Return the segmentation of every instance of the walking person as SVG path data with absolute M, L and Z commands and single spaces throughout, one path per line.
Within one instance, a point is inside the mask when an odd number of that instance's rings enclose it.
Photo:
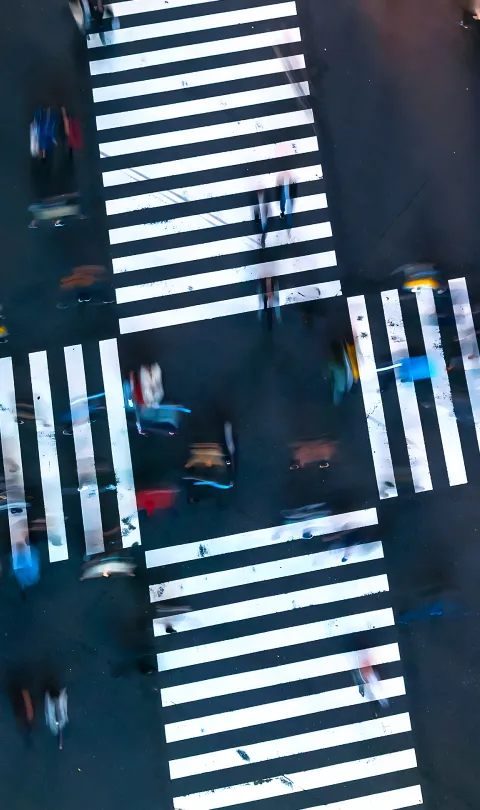
M 257 192 L 257 197 L 254 209 L 254 218 L 255 222 L 259 223 L 261 227 L 261 240 L 260 242 L 261 248 L 265 248 L 267 227 L 268 227 L 269 207 L 266 191 L 260 188 Z
M 294 201 L 296 197 L 297 189 L 297 185 L 291 172 L 287 171 L 280 173 L 277 177 L 277 187 L 279 192 L 280 210 L 280 218 L 286 218 L 288 233 L 291 229 Z
M 260 280 L 260 285 L 262 304 L 263 316 L 266 321 L 268 331 L 272 331 L 273 325 L 273 312 L 275 311 L 277 322 L 281 322 L 279 303 L 278 280 L 274 277 L 265 277 Z
M 476 21 L 480 21 L 480 4 L 479 0 L 471 0 L 471 2 L 467 2 L 467 0 L 462 0 L 461 9 L 463 13 L 462 19 L 459 21 L 459 25 L 466 29 L 470 28 Z
M 381 680 L 377 672 L 367 659 L 360 664 L 359 668 L 352 673 L 354 681 L 358 687 L 361 697 L 375 704 L 377 703 L 382 708 L 388 708 L 389 704 L 388 699 L 382 696 L 382 688 L 380 684 Z
M 68 697 L 66 688 L 48 688 L 45 693 L 45 704 L 44 702 L 46 724 L 53 735 L 58 737 L 59 745 L 59 749 L 63 749 L 63 731 L 68 722 Z
M 91 26 L 91 13 L 89 3 L 85 0 L 68 0 L 71 13 L 76 23 L 81 34 L 88 34 Z
M 22 543 L 17 543 L 14 548 L 12 554 L 12 567 L 13 573 L 21 590 L 22 598 L 26 599 L 26 588 L 39 582 L 40 576 L 39 570 L 40 568 L 40 556 L 38 550 L 26 540 Z
M 113 21 L 113 12 L 110 6 L 104 4 L 103 0 L 88 0 L 89 4 L 92 25 L 98 32 L 102 45 L 106 46 L 105 32 L 115 27 Z M 112 22 L 109 24 L 110 19 Z
M 107 280 L 107 272 L 105 267 L 97 265 L 85 265 L 77 267 L 73 270 L 70 276 L 66 276 L 61 279 L 60 286 L 61 292 L 73 295 L 76 300 L 73 304 L 78 303 L 90 303 L 101 304 L 114 303 L 115 297 L 111 285 Z M 62 309 L 70 308 L 72 301 L 62 299 L 57 305 L 57 308 Z
M 397 624 L 408 625 L 412 622 L 425 619 L 441 617 L 460 618 L 469 614 L 469 610 L 459 604 L 444 599 L 431 602 L 412 610 L 401 613 L 396 618 Z
M 26 673 L 19 671 L 10 676 L 8 686 L 12 708 L 20 732 L 29 747 L 32 743 L 32 735 L 35 717 L 34 704 L 32 694 L 27 684 L 30 680 Z

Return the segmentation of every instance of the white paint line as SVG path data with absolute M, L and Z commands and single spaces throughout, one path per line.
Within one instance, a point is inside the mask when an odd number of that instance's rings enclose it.
M 281 157 L 286 157 L 318 151 L 318 144 L 316 136 L 280 144 L 272 143 L 260 146 L 224 152 L 217 152 L 199 157 L 198 156 L 154 164 L 109 171 L 102 173 L 103 182 L 105 187 L 140 182 L 147 180 L 165 178 L 186 174 L 235 166 L 242 166 L 242 170 L 251 164 Z
M 222 112 L 245 107 L 276 102 L 309 95 L 308 81 L 296 84 L 290 83 L 202 99 L 198 99 L 152 107 L 96 116 L 97 131 L 143 124 L 170 121 L 186 116 L 203 115 L 210 113 Z
M 185 7 L 190 7 L 198 4 L 215 2 L 215 0 L 128 0 L 125 2 L 117 2 L 110 5 L 115 17 L 118 17 L 165 10 L 169 11 L 173 9 Z
M 359 598 L 388 591 L 388 580 L 385 574 L 366 578 L 312 588 L 224 605 L 185 613 L 177 624 L 174 617 L 172 621 L 177 633 L 186 632 L 199 627 L 204 628 L 276 614 L 318 605 Z M 164 619 L 154 619 L 154 636 L 166 635 L 166 624 Z M 290 575 L 289 570 L 285 575 Z
M 213 538 L 207 540 L 168 546 L 146 551 L 146 568 L 169 565 L 226 554 L 301 540 L 307 530 L 314 536 L 327 535 L 347 529 L 353 529 L 378 525 L 377 509 L 372 508 L 318 518 L 231 535 Z M 361 559 L 361 549 L 353 549 L 352 559 Z M 381 543 L 378 543 L 379 557 L 383 556 Z
M 396 384 L 414 487 L 415 492 L 421 492 L 433 489 L 432 484 L 414 382 L 410 380 L 402 380 L 400 371 L 400 367 L 394 367 Z M 382 301 L 392 361 L 394 365 L 409 359 L 409 354 L 398 291 L 381 292 Z
M 280 290 L 278 297 L 278 305 L 282 306 L 308 302 L 325 298 L 334 297 L 342 295 L 341 286 L 340 281 L 333 281 L 292 288 L 288 290 Z
M 25 495 L 21 449 L 17 419 L 15 392 L 12 358 L 0 358 L 0 434 L 4 469 L 5 487 L 8 507 L 12 507 L 25 503 Z M 21 546 L 25 553 L 21 555 L 28 558 L 29 546 L 25 547 L 25 543 L 29 538 L 26 507 L 19 514 L 11 513 L 11 508 L 8 508 L 8 516 L 13 563 L 15 567 L 17 556 L 16 547 Z
M 361 695 L 357 685 L 342 688 L 284 700 L 261 704 L 240 709 L 165 724 L 166 743 L 171 743 L 200 737 L 204 738 L 209 735 L 276 722 L 345 707 L 361 705 L 374 699 L 372 690 L 365 690 L 365 697 Z M 375 696 L 387 699 L 405 694 L 405 685 L 402 677 L 381 680 L 375 687 Z
M 465 279 L 450 279 L 449 284 L 459 340 L 459 346 L 462 357 L 478 443 L 480 448 L 480 360 L 478 343 Z
M 288 43 L 301 41 L 300 28 L 293 28 L 226 39 L 203 43 L 140 53 L 119 57 L 90 61 L 90 71 L 92 76 L 107 74 L 168 64 L 228 54 L 241 53 L 249 50 L 279 46 Z
M 158 39 L 168 37 L 213 30 L 219 28 L 277 19 L 296 15 L 296 7 L 295 2 L 284 2 L 275 4 L 218 13 L 197 17 L 188 17 L 162 22 L 152 23 L 117 29 L 114 33 L 112 44 L 117 45 L 151 39 Z M 103 46 L 98 34 L 91 34 L 86 42 L 89 49 Z M 190 46 L 193 53 L 191 58 L 195 58 L 194 52 L 195 46 Z M 205 43 L 199 43 L 201 47 Z
M 260 237 L 251 235 L 231 238 L 168 249 L 136 254 L 112 259 L 113 273 L 125 273 L 155 267 L 169 266 L 180 263 L 231 255 L 243 252 L 260 250 Z M 266 246 L 271 248 L 332 237 L 331 223 L 327 221 L 305 226 L 293 228 L 289 231 L 285 228 L 269 232 L 267 236 Z
M 215 212 L 208 212 L 156 222 L 118 228 L 109 230 L 110 244 L 119 244 L 152 238 L 159 238 L 163 236 L 171 236 L 210 228 L 242 223 L 253 220 L 253 214 L 252 205 L 228 209 Z M 326 194 L 313 194 L 300 197 L 296 200 L 294 212 L 296 214 L 319 210 L 327 208 Z M 271 216 L 280 216 L 280 204 L 276 202 L 270 206 Z M 255 248 L 258 240 L 253 237 Z
M 318 806 L 309 810 L 400 810 L 403 808 L 409 808 L 423 804 L 421 789 L 419 785 L 415 786 L 373 794 L 366 796 L 348 800 L 344 800 L 326 805 Z
M 117 339 L 111 339 L 99 342 L 103 380 L 113 463 L 117 488 L 117 496 L 123 547 L 129 547 L 136 543 L 141 544 L 141 539 L 129 439 L 124 402 L 122 379 L 118 351 Z M 135 527 L 129 530 L 129 526 Z
M 397 492 L 380 390 L 364 295 L 348 298 L 348 304 L 356 352 L 368 429 L 373 458 L 375 472 L 380 499 L 397 496 Z
M 427 359 L 433 371 L 431 381 L 445 460 L 450 486 L 458 485 L 467 483 L 467 479 L 457 423 L 454 411 L 449 380 L 444 358 L 433 293 L 431 289 L 422 288 L 416 295 Z
M 170 777 L 176 779 L 204 773 L 233 768 L 247 764 L 269 761 L 274 759 L 302 754 L 308 752 L 319 751 L 342 745 L 347 745 L 409 732 L 412 730 L 408 712 L 391 716 L 321 730 L 303 734 L 254 744 L 216 751 L 169 761 Z
M 353 799 L 343 800 L 327 804 L 318 805 L 309 809 L 311 810 L 402 810 L 423 804 L 422 792 L 419 785 L 409 787 L 363 796 Z
M 195 144 L 203 144 L 214 141 L 275 131 L 287 128 L 313 124 L 313 111 L 300 109 L 287 113 L 265 116 L 253 119 L 247 119 L 206 126 L 142 136 L 102 143 L 99 146 L 100 158 L 108 158 L 122 156 L 142 152 L 172 148 Z M 197 157 L 199 171 L 203 161 L 203 154 Z
M 391 608 L 387 608 L 318 622 L 250 635 L 178 650 L 173 650 L 157 654 L 158 671 L 163 671 L 242 656 L 274 649 L 282 649 L 288 646 L 318 641 L 325 638 L 331 638 L 353 633 L 361 632 L 382 627 L 393 626 L 395 622 Z
M 286 774 L 270 779 L 241 784 L 174 798 L 174 810 L 213 810 L 224 807 L 307 791 L 382 775 L 415 768 L 417 763 L 414 749 L 386 754 L 375 757 L 342 763 L 299 773 Z
M 166 707 L 199 700 L 206 700 L 214 697 L 239 694 L 241 692 L 266 688 L 342 672 L 348 672 L 358 668 L 367 659 L 373 666 L 401 660 L 398 645 L 395 643 L 347 652 L 261 669 L 168 687 L 161 689 L 162 707 Z
M 256 312 L 259 308 L 259 299 L 257 295 L 243 297 L 177 309 L 119 319 L 120 334 L 126 334 L 192 322 L 248 312 Z M 279 291 L 279 306 L 317 300 L 341 295 L 341 286 L 339 281 L 333 281 Z
M 208 200 L 214 198 L 237 194 L 252 193 L 259 189 L 274 189 L 277 184 L 278 172 L 264 175 L 246 176 L 224 181 L 194 186 L 161 191 L 110 200 L 106 200 L 106 207 L 107 215 L 112 215 L 173 205 L 189 202 Z M 318 165 L 303 167 L 290 172 L 295 176 L 297 183 L 305 183 L 323 179 L 322 166 Z
M 196 594 L 209 593 L 219 590 L 228 589 L 227 602 L 230 595 L 230 589 L 260 582 L 334 568 L 348 566 L 350 561 L 343 563 L 339 548 L 285 559 L 262 563 L 179 579 L 151 585 L 149 589 L 151 602 L 161 602 Z M 384 553 L 380 542 L 362 544 L 362 561 L 382 559 Z M 388 582 L 385 578 L 382 582 L 388 590 Z M 357 558 L 351 564 L 359 563 Z M 290 600 L 293 596 L 286 594 Z
M 213 271 L 126 287 L 116 288 L 116 302 L 120 304 L 170 295 L 217 288 L 223 286 L 257 280 L 266 277 L 277 277 L 336 266 L 336 255 L 334 251 L 327 251 L 322 253 L 271 262 L 267 262 L 219 271 Z
M 42 489 L 44 504 L 49 556 L 50 562 L 62 561 L 68 559 L 68 552 L 62 494 L 52 402 L 47 355 L 44 351 L 29 354 L 29 359 L 40 466 Z
M 82 345 L 64 347 L 69 394 L 77 468 L 79 483 L 79 487 L 86 486 L 80 492 L 80 501 L 85 535 L 86 553 L 90 555 L 104 551 L 104 544 L 98 487 L 97 483 L 93 445 L 90 420 L 86 415 L 87 393 Z
M 285 72 L 284 59 L 275 58 L 242 64 L 234 65 L 172 76 L 94 88 L 93 93 L 94 102 L 98 103 L 127 98 L 138 98 L 145 95 L 165 93 L 179 90 L 190 89 L 204 86 L 209 87 L 215 84 L 276 74 Z M 305 60 L 303 54 L 290 56 L 290 70 L 305 69 Z M 139 4 L 134 0 L 135 5 Z

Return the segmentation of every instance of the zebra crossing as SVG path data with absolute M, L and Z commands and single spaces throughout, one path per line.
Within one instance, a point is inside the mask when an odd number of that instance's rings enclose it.
M 116 510 L 124 548 L 141 542 L 117 341 L 110 339 L 85 347 L 81 345 L 69 346 L 61 350 L 40 351 L 28 354 L 28 366 L 9 357 L 0 358 L 0 436 L 4 482 L 0 520 L 5 533 L 9 533 L 12 550 L 29 538 L 29 533 L 37 528 L 46 531 L 50 563 L 65 560 L 69 558 L 67 500 L 69 510 L 79 508 L 84 532 L 84 553 L 90 555 L 104 550 L 105 511 L 104 492 L 108 493 L 108 510 Z M 97 473 L 105 461 L 113 471 L 116 489 L 109 492 L 107 487 L 98 486 Z M 102 394 L 102 412 L 106 414 L 106 421 L 90 417 L 88 399 L 95 399 Z M 75 520 L 74 542 L 78 551 L 79 539 Z M 34 490 L 31 508 L 21 508 L 26 503 L 30 507 L 29 496 Z
M 455 352 L 461 358 L 468 395 L 467 414 L 464 410 L 465 396 L 459 400 L 452 395 L 452 385 L 445 359 L 436 301 L 432 289 L 423 289 L 412 296 L 407 306 L 413 306 L 419 319 L 424 353 L 431 371 L 431 384 L 433 395 L 433 409 L 437 418 L 438 429 L 449 485 L 455 486 L 467 483 L 467 473 L 461 439 L 461 426 L 458 421 L 469 422 L 474 426 L 477 442 L 480 448 L 480 357 L 466 279 L 458 278 L 449 281 L 451 304 L 451 319 L 455 326 L 458 339 Z M 358 362 L 361 385 L 377 483 L 380 499 L 397 496 L 396 467 L 393 462 L 385 415 L 384 396 L 381 391 L 378 369 L 383 363 L 376 359 L 372 329 L 365 296 L 358 296 L 347 299 Z M 399 294 L 397 290 L 381 292 L 381 307 L 386 330 L 390 357 L 387 362 L 392 364 L 414 491 L 418 493 L 433 490 L 432 466 L 429 460 L 422 422 L 420 405 L 429 405 L 419 401 L 419 395 L 413 379 L 402 374 L 402 364 L 411 360 Z M 386 355 L 382 352 L 379 339 L 377 358 Z M 472 443 L 466 437 L 463 445 Z
M 343 562 L 343 549 L 326 550 L 321 536 L 350 527 L 361 529 L 377 525 L 376 509 L 366 510 L 146 551 L 146 565 L 155 581 L 150 587 L 150 600 L 161 607 L 164 600 L 190 603 L 191 611 L 168 619 L 154 619 L 162 707 L 174 810 L 211 810 L 253 802 L 275 800 L 280 809 L 294 796 L 295 806 L 350 810 L 407 808 L 423 804 L 392 609 L 389 604 L 388 580 L 384 572 L 382 542 L 366 539 Z M 355 686 L 351 672 L 368 661 L 377 668 L 381 676 L 378 695 L 388 701 L 388 706 L 376 712 L 374 695 Z M 176 633 L 166 632 L 170 621 Z M 302 539 L 307 530 L 313 539 Z
M 275 276 L 279 281 L 280 306 L 341 295 L 325 189 L 295 2 L 288 0 L 273 3 L 242 0 L 211 0 L 204 2 L 153 0 L 122 0 L 111 5 L 120 27 L 106 34 L 106 46 L 102 46 L 98 35 L 91 35 L 88 42 L 98 141 L 121 335 L 258 310 L 257 279 Z M 291 226 L 282 218 L 276 189 L 286 172 L 296 180 L 298 191 Z M 266 247 L 261 249 L 258 228 L 253 221 L 252 204 L 258 190 L 265 190 L 271 197 Z

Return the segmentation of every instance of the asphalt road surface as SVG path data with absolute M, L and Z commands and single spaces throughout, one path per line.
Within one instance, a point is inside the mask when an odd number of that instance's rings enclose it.
M 220 808 L 254 802 L 296 810 L 319 805 L 341 810 L 412 807 L 422 803 L 431 810 L 465 810 L 478 806 L 474 748 L 479 657 L 476 498 L 480 414 L 478 345 L 456 339 L 468 331 L 478 306 L 478 109 L 480 43 L 475 23 L 463 30 L 458 6 L 447 2 L 403 3 L 301 0 L 267 4 L 266 0 L 123 0 L 113 5 L 120 27 L 84 43 L 65 3 L 50 0 L 42 7 L 28 1 L 2 11 L 2 179 L 0 199 L 3 264 L 1 304 L 10 340 L 0 346 L 0 435 L 8 505 L 22 486 L 30 506 L 20 515 L 0 509 L 3 566 L 0 712 L 5 745 L 0 770 L 5 799 L 17 807 L 111 807 Z M 83 147 L 74 164 L 85 218 L 30 230 L 28 208 L 36 197 L 29 147 L 29 124 L 35 107 L 64 105 L 81 123 Z M 139 435 L 132 413 L 125 414 L 121 381 L 144 362 L 161 365 L 166 402 L 186 406 L 177 435 Z M 188 503 L 182 478 L 192 442 L 221 442 L 225 420 L 232 423 L 236 451 L 231 490 L 202 490 L 198 503 Z M 106 291 L 116 289 L 116 303 L 59 307 L 65 300 L 60 281 L 84 264 L 106 267 Z M 330 340 L 345 337 L 356 345 L 361 381 L 340 406 L 333 406 L 328 364 Z M 399 265 L 423 261 L 436 263 L 450 284 L 447 295 L 399 295 Z M 70 719 L 61 753 L 43 725 L 42 693 L 51 681 L 68 688 Z M 136 578 L 79 581 L 84 555 L 102 551 L 135 556 Z M 41 580 L 23 598 L 10 570 L 12 549 L 28 532 L 41 553 Z M 335 445 L 332 461 L 291 470 L 293 445 L 326 438 Z M 136 510 L 135 489 L 178 488 L 176 508 L 149 516 Z M 377 378 L 377 370 L 409 355 L 429 357 L 433 379 L 403 382 L 390 370 Z M 368 659 L 376 662 L 388 704 L 382 708 L 355 684 L 351 672 Z M 20 689 L 33 693 L 36 723 L 29 743 L 14 716 Z M 284 526 L 282 512 L 321 502 L 334 516 Z M 167 599 L 191 606 L 191 612 L 172 621 L 173 635 L 150 603 Z M 358 545 L 349 555 L 321 538 L 346 526 L 356 526 Z M 259 188 L 267 191 L 269 214 L 265 248 L 251 210 Z M 298 182 L 293 217 L 281 217 L 280 188 L 288 171 Z M 278 279 L 277 307 L 263 313 L 259 278 Z M 78 402 L 101 394 L 89 421 Z M 445 615 L 417 614 L 441 602 Z

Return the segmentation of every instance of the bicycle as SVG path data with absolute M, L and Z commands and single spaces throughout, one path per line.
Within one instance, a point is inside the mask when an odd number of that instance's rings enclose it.
M 54 736 L 58 736 L 60 751 L 63 747 L 63 731 L 68 722 L 68 714 L 67 709 L 68 705 L 67 690 L 64 688 L 57 692 L 51 692 L 47 690 L 45 694 L 45 714 L 46 724 Z

